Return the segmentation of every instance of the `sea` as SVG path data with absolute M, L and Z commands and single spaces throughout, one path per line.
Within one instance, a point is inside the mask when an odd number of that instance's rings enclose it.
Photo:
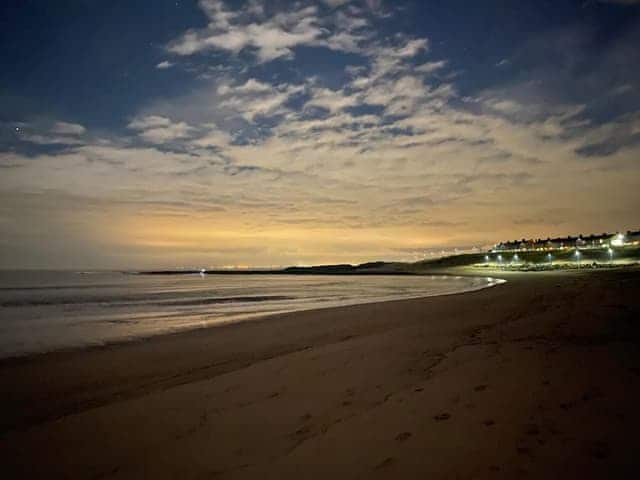
M 504 281 L 487 277 L 389 275 L 348 276 L 328 275 L 240 274 L 210 274 L 150 275 L 113 272 L 30 271 L 0 271 L 0 359 L 44 352 L 134 340 L 162 334 L 248 320 L 280 313 L 382 301 L 423 297 L 472 291 L 493 286 Z

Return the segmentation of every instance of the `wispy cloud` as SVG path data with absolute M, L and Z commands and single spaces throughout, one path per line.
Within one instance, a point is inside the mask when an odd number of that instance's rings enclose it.
M 160 116 L 151 115 L 135 119 L 129 123 L 128 127 L 136 131 L 141 138 L 149 142 L 154 143 L 161 144 L 175 140 L 189 138 L 196 129 L 185 122 L 172 122 L 169 118 Z
M 64 122 L 55 122 L 51 129 L 52 133 L 75 136 L 84 134 L 86 132 L 86 128 L 79 124 Z
M 166 69 L 170 68 L 175 65 L 172 62 L 165 60 L 156 65 L 156 68 L 159 69 Z
M 443 60 L 439 60 L 441 61 L 427 62 L 416 67 L 416 71 L 423 73 L 429 74 L 437 71 L 443 69 L 447 65 L 447 61 Z
M 220 0 L 201 0 L 200 5 L 210 19 L 207 28 L 187 32 L 168 46 L 168 51 L 178 55 L 189 55 L 208 50 L 221 50 L 237 54 L 246 49 L 253 51 L 258 59 L 263 62 L 282 57 L 289 57 L 293 55 L 292 48 L 299 45 L 307 45 L 312 43 L 323 35 L 317 15 L 317 7 L 310 6 L 287 12 L 280 12 L 268 18 L 262 18 L 264 10 L 248 8 L 239 10 L 231 10 Z M 260 16 L 260 22 L 256 21 Z
M 14 138 L 19 141 L 39 145 L 54 145 L 67 146 L 81 144 L 84 142 L 83 137 L 87 131 L 83 125 L 63 121 L 49 122 L 45 120 L 28 123 L 21 122 L 18 127 L 14 127 Z

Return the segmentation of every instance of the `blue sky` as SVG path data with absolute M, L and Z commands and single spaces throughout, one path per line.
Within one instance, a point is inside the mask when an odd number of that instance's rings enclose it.
M 4 231 L 0 266 L 59 267 L 67 265 L 101 267 L 201 265 L 276 265 L 418 258 L 437 250 L 484 245 L 515 237 L 637 228 L 640 138 L 640 2 L 631 0 L 503 2 L 345 0 L 291 1 L 153 1 L 75 1 L 8 1 L 0 5 L 0 102 L 0 224 Z

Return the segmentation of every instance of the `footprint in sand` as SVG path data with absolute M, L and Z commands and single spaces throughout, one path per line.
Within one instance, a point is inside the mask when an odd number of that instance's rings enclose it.
M 436 414 L 433 418 L 437 421 L 442 421 L 447 420 L 451 418 L 451 415 L 448 413 L 442 413 L 437 415 Z
M 395 459 L 392 457 L 388 457 L 376 466 L 375 469 L 379 469 L 386 468 L 390 466 L 395 463 Z
M 311 430 L 311 427 L 307 425 L 302 427 L 295 432 L 297 436 L 298 435 L 304 435 L 308 434 Z
M 403 442 L 409 439 L 412 435 L 412 433 L 410 432 L 405 432 L 398 434 L 395 438 L 395 440 L 399 442 Z

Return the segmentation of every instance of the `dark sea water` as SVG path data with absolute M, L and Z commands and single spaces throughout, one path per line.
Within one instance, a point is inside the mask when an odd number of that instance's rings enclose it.
M 267 275 L 184 275 L 156 276 L 101 272 L 82 274 L 74 272 L 34 271 L 0 271 L 0 358 L 74 347 L 97 345 L 229 322 L 240 321 L 276 313 L 389 300 L 448 294 L 487 288 L 502 281 L 497 279 L 441 276 L 383 276 Z

